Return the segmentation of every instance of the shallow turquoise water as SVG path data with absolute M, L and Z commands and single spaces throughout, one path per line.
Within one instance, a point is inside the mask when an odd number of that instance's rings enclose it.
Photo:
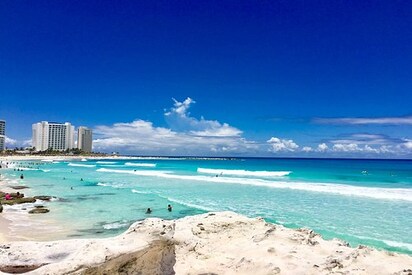
M 336 237 L 346 240 L 352 245 L 364 244 L 385 249 L 412 254 L 412 161 L 388 160 L 284 159 L 247 159 L 168 159 L 77 161 L 52 163 L 42 162 L 21 162 L 15 167 L 29 166 L 35 170 L 16 171 L 12 168 L 1 170 L 2 174 L 16 183 L 32 187 L 23 191 L 28 195 L 53 195 L 60 199 L 49 204 L 51 211 L 47 217 L 58 220 L 74 231 L 66 237 L 113 235 L 123 231 L 134 221 L 146 218 L 145 210 L 149 207 L 153 210 L 151 216 L 172 219 L 211 211 L 230 210 L 252 217 L 261 216 L 271 222 L 283 224 L 288 227 L 310 227 L 328 239 Z M 167 211 L 167 204 L 173 204 L 173 212 Z M 24 180 L 18 178 L 23 172 Z

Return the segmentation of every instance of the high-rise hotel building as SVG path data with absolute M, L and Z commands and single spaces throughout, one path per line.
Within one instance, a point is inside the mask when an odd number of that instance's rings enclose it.
M 78 136 L 77 143 L 78 149 L 79 149 L 85 152 L 91 152 L 92 150 L 92 130 L 86 127 L 81 126 L 81 127 L 78 128 Z
M 5 126 L 6 122 L 4 120 L 0 120 L 0 152 L 3 151 L 4 151 L 5 147 Z
M 36 123 L 32 125 L 32 145 L 36 151 L 44 151 L 50 149 L 61 151 L 74 148 L 74 126 L 67 122 L 65 123 L 61 123 L 42 121 L 43 122 Z

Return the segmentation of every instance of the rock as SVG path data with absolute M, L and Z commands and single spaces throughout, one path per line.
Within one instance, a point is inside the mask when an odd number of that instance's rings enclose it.
M 31 210 L 30 209 L 29 214 L 35 214 L 44 213 L 48 213 L 49 211 L 49 209 L 43 208 L 36 208 Z
M 8 186 L 11 188 L 16 190 L 27 189 L 31 187 L 26 186 Z
M 36 199 L 31 197 L 26 197 L 28 198 L 17 198 L 10 200 L 3 200 L 0 202 L 4 205 L 10 205 L 26 203 L 32 203 L 36 202 Z
M 339 268 L 337 269 L 343 268 L 343 265 L 340 260 L 333 258 L 327 261 L 325 265 L 326 265 L 325 268 L 329 270 L 331 270 L 335 268 Z
M 51 196 L 34 196 L 35 200 L 36 199 L 47 201 L 51 200 L 53 197 Z
M 42 266 L 47 265 L 45 264 L 39 264 L 37 265 L 8 265 L 0 266 L 0 271 L 2 272 L 15 274 L 20 273 L 24 273 L 32 271 L 41 267 Z

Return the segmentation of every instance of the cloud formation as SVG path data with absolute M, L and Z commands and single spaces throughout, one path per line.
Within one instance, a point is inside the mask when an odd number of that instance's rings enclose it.
M 190 97 L 182 102 L 174 100 L 174 105 L 169 111 L 165 112 L 165 117 L 168 121 L 170 128 L 158 127 L 154 126 L 152 122 L 137 119 L 131 122 L 125 123 L 118 123 L 108 126 L 103 125 L 95 127 L 94 132 L 98 138 L 94 140 L 94 150 L 99 151 L 108 151 L 108 150 L 147 155 L 223 155 L 249 154 L 258 151 L 258 146 L 255 142 L 247 140 L 241 136 L 242 131 L 225 123 L 221 123 L 217 121 L 203 119 L 197 119 L 190 116 L 188 109 L 194 102 Z
M 213 120 L 208 120 L 203 117 L 197 118 L 192 116 L 189 112 L 195 101 L 189 97 L 180 102 L 174 99 L 173 106 L 164 112 L 164 117 L 169 127 L 158 127 L 151 122 L 139 119 L 129 122 L 114 123 L 113 125 L 101 125 L 94 128 L 94 151 L 118 151 L 125 154 L 152 155 L 170 155 L 183 156 L 192 155 L 215 156 L 258 156 L 291 155 L 298 156 L 302 153 L 315 156 L 374 156 L 378 157 L 393 156 L 408 156 L 412 154 L 412 139 L 402 138 L 392 138 L 385 135 L 370 133 L 359 133 L 340 135 L 332 139 L 326 139 L 317 144 L 300 144 L 289 138 L 272 137 L 264 142 L 249 140 L 244 137 L 241 130 L 228 124 Z
M 377 125 L 412 125 L 412 116 L 407 116 L 403 117 L 388 117 L 366 118 L 357 118 L 353 117 L 341 118 L 316 118 L 312 120 L 312 122 L 320 124 L 334 124 L 341 125 L 339 124 L 360 125 L 374 124 Z
M 171 129 L 176 131 L 189 133 L 195 136 L 208 137 L 239 137 L 242 133 L 242 131 L 225 123 L 221 123 L 215 120 L 207 120 L 202 117 L 198 119 L 191 117 L 189 111 L 190 105 L 196 102 L 189 97 L 182 102 L 180 102 L 174 99 L 174 106 L 170 110 L 165 113 L 165 117 Z
M 269 151 L 274 152 L 281 152 L 279 151 L 288 152 L 292 152 L 296 151 L 299 147 L 293 140 L 289 139 L 290 140 L 284 139 L 280 139 L 276 137 L 272 137 L 266 142 L 271 145 L 270 146 Z
M 14 146 L 18 143 L 17 140 L 10 138 L 6 136 L 5 137 L 5 145 L 8 146 Z

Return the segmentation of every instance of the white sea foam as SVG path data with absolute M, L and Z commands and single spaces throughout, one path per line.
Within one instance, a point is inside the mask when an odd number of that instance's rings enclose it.
M 387 240 L 381 240 L 385 243 L 390 246 L 395 247 L 402 248 L 406 249 L 405 248 L 411 251 L 412 251 L 412 244 L 410 243 L 405 243 L 393 241 Z
M 262 179 L 246 178 L 216 177 L 192 175 L 180 175 L 174 174 L 168 171 L 143 171 L 121 170 L 101 168 L 96 170 L 101 172 L 133 174 L 143 176 L 151 176 L 172 179 L 198 181 L 217 183 L 237 184 L 258 186 L 262 186 L 272 188 L 290 189 L 315 192 L 319 192 L 333 194 L 351 196 L 358 196 L 379 199 L 383 199 L 412 201 L 412 189 L 396 188 L 388 188 L 366 187 L 337 184 L 310 182 L 275 181 L 273 181 Z
M 130 190 L 134 193 L 145 194 L 150 194 L 153 192 L 147 191 L 143 191 L 134 189 Z
M 218 175 L 226 175 L 245 176 L 266 177 L 280 177 L 289 175 L 292 171 L 256 171 L 240 170 L 218 169 L 202 168 L 198 168 L 197 171 L 198 173 L 202 173 Z
M 50 172 L 52 170 L 48 169 L 40 169 L 41 171 L 46 172 Z
M 123 221 L 121 222 L 116 222 L 108 224 L 103 225 L 103 228 L 107 230 L 113 229 L 117 229 L 121 228 L 126 227 L 129 225 L 127 222 Z
M 100 182 L 96 184 L 99 186 L 103 186 L 108 187 L 113 185 L 111 185 L 106 183 L 102 183 Z
M 144 167 L 156 167 L 156 164 L 152 163 L 138 163 L 126 162 L 125 165 L 128 166 Z
M 364 240 L 368 240 L 382 242 L 390 246 L 400 248 L 407 249 L 411 251 L 412 251 L 412 244 L 410 243 L 406 243 L 393 241 L 389 240 L 379 239 L 362 236 L 354 235 L 354 237 Z
M 144 170 L 124 170 L 112 169 L 104 168 L 100 168 L 95 171 L 102 172 L 121 173 L 127 174 L 131 174 L 143 176 L 153 176 L 164 177 L 163 175 L 169 174 L 173 172 L 167 171 L 162 171 Z
M 115 164 L 118 162 L 108 161 L 98 161 L 95 163 L 102 164 Z
M 86 158 L 82 158 L 81 161 L 83 162 L 87 162 L 87 159 Z
M 96 167 L 96 165 L 88 164 L 83 164 L 73 163 L 69 163 L 68 166 L 79 167 Z
M 32 171 L 38 170 L 40 169 L 28 168 L 17 168 L 21 170 Z
M 196 204 L 187 202 L 173 198 L 159 195 L 159 197 L 166 199 L 169 201 L 182 205 L 184 205 L 188 207 L 193 208 L 199 209 L 207 211 L 217 211 L 216 209 L 208 208 L 210 207 L 205 207 L 201 205 Z

